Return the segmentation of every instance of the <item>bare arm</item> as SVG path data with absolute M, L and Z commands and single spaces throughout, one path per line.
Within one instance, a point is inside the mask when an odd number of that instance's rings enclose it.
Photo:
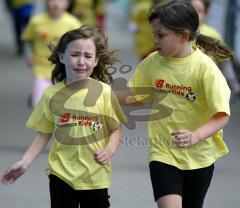
M 22 175 L 23 175 L 33 162 L 46 146 L 48 143 L 51 137 L 51 134 L 44 133 L 38 132 L 38 133 L 35 137 L 32 143 L 26 151 L 23 156 L 21 160 L 14 164 L 5 171 L 1 177 L 1 182 L 4 184 L 10 184 L 14 182 Z
M 229 116 L 227 114 L 223 113 L 217 113 L 206 123 L 197 129 L 195 131 L 191 132 L 185 129 L 175 131 L 171 134 L 174 136 L 176 145 L 180 147 L 185 147 L 193 145 L 209 137 L 221 129 L 227 124 L 229 120 Z
M 25 153 L 22 158 L 22 160 L 27 167 L 29 167 L 32 163 L 42 151 L 45 148 L 49 141 L 51 137 L 51 134 L 44 133 L 38 132 L 38 133 L 34 139 L 32 143 Z
M 33 53 L 33 49 L 32 42 L 24 42 L 24 47 L 26 59 L 27 64 L 31 69 L 33 66 L 34 62 Z
M 121 128 L 119 128 L 114 130 L 113 130 L 110 136 L 109 142 L 105 148 L 101 150 L 97 150 L 95 154 L 94 153 L 94 158 L 96 162 L 102 165 L 106 164 L 110 162 L 113 156 L 117 150 L 120 144 L 120 141 L 122 137 L 122 132 Z
M 118 100 L 121 105 L 140 105 L 144 104 L 140 102 L 136 100 L 136 99 L 130 90 L 131 89 L 128 89 L 124 90 L 118 90 L 117 92 L 117 90 L 113 92 L 116 94 Z

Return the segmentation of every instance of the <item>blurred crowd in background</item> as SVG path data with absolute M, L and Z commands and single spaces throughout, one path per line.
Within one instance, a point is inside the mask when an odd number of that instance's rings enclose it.
M 120 28 L 132 33 L 134 40 L 134 49 L 131 51 L 139 58 L 139 62 L 155 50 L 154 42 L 152 32 L 149 24 L 147 20 L 147 15 L 150 8 L 156 4 L 165 2 L 169 0 L 43 0 L 5 0 L 5 5 L 12 19 L 13 30 L 15 39 L 16 55 L 26 57 L 28 66 L 33 69 L 33 88 L 32 93 L 29 97 L 29 106 L 33 108 L 39 100 L 44 89 L 51 84 L 51 76 L 52 66 L 49 65 L 46 58 L 49 54 L 47 46 L 52 42 L 56 41 L 65 32 L 85 24 L 94 25 L 106 30 L 106 24 L 107 20 L 112 17 L 106 13 L 106 8 L 111 4 L 115 4 L 115 11 L 110 14 L 116 16 L 113 21 L 119 19 L 115 24 L 125 24 Z M 228 44 L 236 53 L 235 59 L 232 63 L 228 60 L 221 63 L 217 63 L 225 75 L 232 90 L 232 102 L 240 98 L 240 66 L 239 62 L 240 58 L 238 37 L 240 37 L 240 0 L 192 0 L 193 5 L 199 14 L 200 24 L 200 32 L 213 37 Z M 222 25 L 214 27 L 214 18 L 222 16 Z M 220 5 L 224 10 L 215 12 Z M 49 68 L 47 74 L 45 68 Z

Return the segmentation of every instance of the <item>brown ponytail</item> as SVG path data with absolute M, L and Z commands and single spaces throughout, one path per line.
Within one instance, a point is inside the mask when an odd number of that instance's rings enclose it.
M 234 56 L 232 49 L 225 44 L 223 43 L 219 40 L 205 35 L 200 34 L 196 36 L 196 46 L 202 50 L 208 55 L 215 58 L 218 61 L 229 58 L 232 60 L 233 60 Z

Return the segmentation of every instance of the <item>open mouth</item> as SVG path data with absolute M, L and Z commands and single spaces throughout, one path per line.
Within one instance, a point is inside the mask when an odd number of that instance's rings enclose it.
M 86 70 L 82 69 L 73 69 L 75 72 L 80 73 L 86 72 Z

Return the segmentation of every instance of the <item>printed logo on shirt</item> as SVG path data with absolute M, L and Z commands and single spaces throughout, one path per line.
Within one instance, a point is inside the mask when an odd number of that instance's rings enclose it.
M 58 41 L 59 40 L 61 36 L 52 35 L 47 32 L 42 32 L 39 36 L 41 40 L 46 41 Z
M 49 106 L 51 113 L 59 117 L 58 123 L 54 132 L 56 140 L 62 144 L 69 145 L 84 145 L 96 142 L 105 138 L 109 136 L 110 131 L 119 127 L 119 121 L 115 119 L 109 115 L 103 115 L 95 113 L 86 112 L 82 110 L 73 109 L 65 108 L 64 104 L 65 104 L 70 97 L 81 90 L 88 89 L 88 92 L 84 100 L 83 104 L 87 107 L 92 107 L 96 105 L 96 103 L 102 92 L 103 88 L 102 84 L 100 82 L 93 80 L 79 80 L 78 83 L 79 89 L 73 90 L 68 87 L 64 87 L 54 94 L 50 101 Z M 74 128 L 80 128 L 78 127 L 85 128 L 89 135 L 85 135 L 73 137 L 71 134 L 71 129 Z M 103 123 L 107 123 L 108 125 L 103 128 Z
M 49 34 L 45 32 L 46 33 L 42 32 L 44 33 L 40 34 L 40 39 L 44 40 L 48 40 L 49 36 Z
M 96 132 L 100 130 L 103 126 L 101 123 L 97 122 L 96 121 L 93 125 L 93 131 Z
M 72 115 L 69 113 L 64 113 L 66 114 L 62 114 L 59 118 L 59 122 L 57 125 L 58 129 L 60 127 L 72 127 L 76 126 L 83 127 L 91 127 L 93 130 L 93 132 L 97 132 L 102 126 L 102 125 L 99 121 L 99 120 L 98 116 L 96 116 L 89 114 L 84 116 L 78 115 Z
M 185 86 L 182 84 L 172 84 L 165 80 L 161 79 L 160 79 L 156 81 L 155 89 L 153 89 L 157 92 L 161 93 L 166 92 L 164 93 L 169 93 L 180 96 L 183 96 L 188 100 L 192 102 L 194 102 L 196 99 L 197 94 L 192 91 L 192 87 L 190 86 Z
M 111 132 L 108 130 L 119 128 L 119 121 L 123 123 L 127 128 L 132 130 L 136 129 L 137 122 L 156 121 L 168 117 L 173 113 L 172 109 L 160 103 L 168 95 L 164 90 L 161 96 L 157 96 L 158 101 L 153 107 L 153 100 L 151 99 L 138 106 L 122 106 L 124 112 L 127 118 L 127 121 L 122 115 L 114 101 L 117 97 L 113 94 L 109 96 L 113 107 L 118 118 L 117 120 L 109 115 L 102 115 L 101 112 L 97 113 L 90 113 L 80 110 L 66 108 L 64 104 L 71 96 L 79 90 L 71 90 L 66 86 L 54 94 L 50 100 L 49 104 L 49 108 L 52 114 L 59 116 L 57 127 L 54 132 L 56 138 L 61 144 L 70 145 L 84 145 L 96 142 L 110 136 Z M 103 86 L 97 81 L 90 79 L 86 80 L 82 80 L 76 81 L 77 85 L 82 89 L 80 90 L 88 89 L 88 92 L 83 102 L 86 107 L 95 105 L 103 90 Z M 87 136 L 81 136 L 77 138 L 73 138 L 70 133 L 72 128 L 76 128 L 80 125 L 92 128 L 92 134 Z M 131 87 L 129 88 L 134 91 L 135 95 L 147 95 L 151 98 L 155 88 L 155 86 Z M 129 89 L 126 78 L 120 77 L 115 79 L 112 85 L 112 89 L 116 91 L 127 89 Z M 119 69 L 120 74 L 128 74 L 132 68 L 130 65 L 122 65 Z M 114 66 L 110 66 L 108 70 L 111 75 L 118 73 L 118 69 Z M 164 86 L 165 82 L 164 80 L 158 82 L 158 89 Z M 141 113 L 142 110 L 148 110 L 152 110 L 151 114 Z M 84 117 L 92 118 L 93 120 L 89 119 L 80 119 Z M 94 120 L 93 118 L 98 118 L 98 120 Z M 100 125 L 96 122 L 100 122 Z
M 196 94 L 193 92 L 189 92 L 186 96 L 186 97 L 189 101 L 194 102 L 196 98 Z
M 98 121 L 98 116 L 93 116 L 95 115 L 90 114 L 83 116 L 74 114 L 72 115 L 69 113 L 65 113 L 61 115 L 59 119 L 60 123 L 64 123 L 69 122 L 70 118 L 71 119 L 74 121 L 76 121 L 76 120 L 80 123 L 78 124 L 82 124 L 84 120 L 89 121 Z

